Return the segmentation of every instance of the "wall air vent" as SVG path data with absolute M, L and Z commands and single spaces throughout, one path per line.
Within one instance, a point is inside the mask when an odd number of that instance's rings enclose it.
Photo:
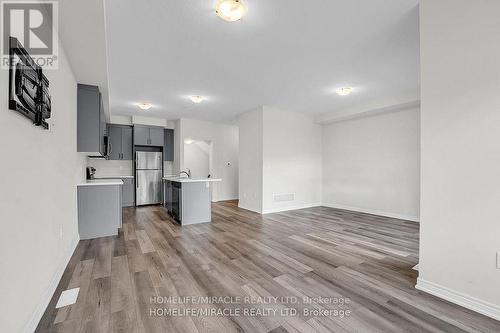
M 273 202 L 281 202 L 294 201 L 295 194 L 294 193 L 291 193 L 287 194 L 274 194 L 273 197 Z

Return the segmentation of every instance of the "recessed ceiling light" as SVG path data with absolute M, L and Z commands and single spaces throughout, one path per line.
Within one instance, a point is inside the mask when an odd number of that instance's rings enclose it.
M 245 15 L 247 10 L 245 6 L 241 0 L 219 0 L 216 5 L 215 10 L 217 15 L 222 19 L 229 22 L 233 22 L 241 19 Z
M 138 103 L 137 106 L 141 109 L 146 111 L 147 110 L 151 108 L 152 106 L 152 104 L 148 103 Z
M 343 96 L 349 95 L 353 90 L 353 88 L 351 87 L 342 87 L 335 90 L 335 91 L 338 95 Z
M 189 97 L 193 103 L 199 104 L 200 103 L 204 100 L 204 97 L 199 95 L 194 95 Z

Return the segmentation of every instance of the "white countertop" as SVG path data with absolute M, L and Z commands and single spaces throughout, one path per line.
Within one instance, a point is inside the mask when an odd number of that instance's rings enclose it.
M 95 180 L 104 179 L 131 179 L 135 177 L 131 175 L 130 176 L 124 175 L 120 176 L 112 176 L 100 177 L 96 177 Z
M 164 177 L 163 179 L 164 181 L 167 180 L 175 182 L 187 183 L 190 182 L 218 182 L 222 181 L 222 179 L 212 178 L 193 178 L 181 177 L 177 177 L 173 176 L 175 177 Z
M 93 180 L 88 180 L 84 183 L 81 183 L 76 186 L 95 186 L 114 185 L 123 185 L 123 181 L 119 179 L 95 179 Z

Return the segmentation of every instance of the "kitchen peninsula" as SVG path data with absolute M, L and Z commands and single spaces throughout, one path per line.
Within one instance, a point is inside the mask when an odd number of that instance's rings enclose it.
M 178 222 L 183 225 L 211 222 L 211 188 L 210 183 L 223 181 L 221 179 L 207 178 L 168 177 L 163 177 L 164 187 L 164 206 L 172 217 Z

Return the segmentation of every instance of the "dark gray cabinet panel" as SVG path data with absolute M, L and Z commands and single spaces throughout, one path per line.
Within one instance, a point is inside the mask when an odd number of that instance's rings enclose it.
M 134 206 L 135 183 L 133 178 L 131 179 L 127 178 L 123 178 L 122 180 L 124 184 L 123 187 L 123 197 L 122 201 L 123 207 L 129 207 Z
M 164 144 L 163 153 L 164 161 L 173 161 L 174 159 L 174 130 L 172 129 L 165 129 L 164 132 Z
M 108 125 L 108 152 L 109 150 L 108 159 L 111 160 L 132 160 L 132 129 L 130 126 L 114 125 Z
M 108 153 L 109 151 L 108 158 L 110 160 L 120 160 L 121 158 L 122 146 L 122 128 L 118 126 L 114 126 L 110 125 L 109 127 L 108 125 Z
M 148 127 L 138 126 L 134 126 L 134 145 L 149 145 L 149 129 Z
M 162 147 L 164 144 L 164 130 L 163 128 L 159 128 L 151 127 L 150 130 L 150 144 L 151 146 L 155 146 Z
M 122 129 L 122 133 L 121 137 L 122 141 L 122 160 L 132 160 L 133 158 L 133 144 L 132 131 L 132 127 L 123 127 Z
M 167 210 L 170 213 L 172 210 L 172 182 L 170 181 L 164 181 L 164 206 Z
M 89 85 L 78 84 L 77 89 L 77 151 L 92 156 L 102 156 L 105 154 L 104 145 L 104 135 L 106 123 L 101 95 L 98 87 Z

